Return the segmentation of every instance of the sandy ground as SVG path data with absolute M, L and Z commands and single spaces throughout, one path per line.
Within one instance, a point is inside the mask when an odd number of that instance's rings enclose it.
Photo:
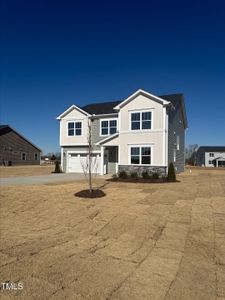
M 85 187 L 86 182 L 41 185 L 1 187 L 1 236 L 0 247 L 1 259 L 0 278 L 1 282 L 9 281 L 15 283 L 21 282 L 24 286 L 23 290 L 12 291 L 0 290 L 0 299 L 34 299 L 43 300 L 64 299 L 79 300 L 83 299 L 110 300 L 225 300 L 225 171 L 193 170 L 191 174 L 187 172 L 179 177 L 179 183 L 153 184 L 117 183 L 95 180 L 95 186 L 101 186 L 108 196 L 93 200 L 74 198 L 74 193 Z
M 50 174 L 54 171 L 55 166 L 53 165 L 44 165 L 38 166 L 34 165 L 32 166 L 20 166 L 0 167 L 0 178 L 4 178 L 22 176 L 32 176 Z

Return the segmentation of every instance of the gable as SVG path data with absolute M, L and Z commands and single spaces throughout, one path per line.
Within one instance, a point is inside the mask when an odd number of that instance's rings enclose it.
M 7 145 L 16 144 L 14 145 L 18 144 L 18 148 L 20 144 L 27 144 L 31 147 L 34 148 L 40 152 L 43 151 L 35 145 L 21 134 L 9 126 L 7 125 L 2 125 L 0 128 L 0 136 L 4 141 Z
M 135 99 L 140 96 L 144 97 L 145 98 L 160 104 L 163 105 L 169 105 L 170 103 L 170 102 L 163 99 L 159 97 L 149 93 L 143 90 L 140 89 L 134 93 L 114 108 L 115 110 L 119 110 L 126 105 L 127 105 Z
M 68 119 L 71 118 L 83 117 L 82 118 L 85 116 L 91 116 L 88 113 L 79 107 L 75 105 L 73 105 L 70 107 L 60 115 L 57 118 L 57 119 L 68 118 Z

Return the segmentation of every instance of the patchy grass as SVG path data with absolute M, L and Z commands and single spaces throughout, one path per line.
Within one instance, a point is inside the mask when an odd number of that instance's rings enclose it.
M 54 171 L 55 167 L 55 165 L 42 165 L 40 166 L 34 165 L 30 166 L 12 166 L 8 167 L 8 166 L 5 167 L 1 166 L 0 169 L 0 178 L 16 177 L 20 176 L 24 176 L 43 175 L 50 174 Z
M 102 179 L 94 179 L 94 188 L 101 188 L 105 193 L 106 197 L 95 199 L 82 199 L 74 196 L 75 193 L 87 188 L 87 182 L 83 181 L 71 183 L 50 185 L 10 186 L 1 188 L 0 249 L 1 281 L 21 282 L 25 285 L 23 291 L 0 291 L 2 299 L 74 299 L 83 300 L 106 299 L 115 300 L 164 299 L 168 300 L 177 299 L 181 300 L 198 299 L 210 300 L 224 298 L 225 258 L 225 171 L 214 171 L 194 170 L 177 176 L 180 182 L 172 184 L 151 184 L 118 182 L 107 182 Z

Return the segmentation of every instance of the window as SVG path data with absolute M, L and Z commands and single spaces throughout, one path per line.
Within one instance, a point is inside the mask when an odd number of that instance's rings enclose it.
M 34 155 L 34 160 L 38 160 L 38 154 L 36 152 Z
M 178 135 L 177 138 L 177 150 L 180 150 L 180 139 Z
M 138 147 L 132 147 L 131 150 L 131 164 L 140 164 L 140 148 Z
M 82 134 L 82 122 L 68 122 L 68 136 L 81 136 Z
M 214 157 L 214 153 L 209 153 L 209 157 Z
M 137 147 L 131 147 L 130 150 L 130 163 L 132 164 L 136 164 L 147 165 L 151 164 L 151 147 L 147 146 L 142 146 L 144 147 L 135 146 Z
M 151 129 L 151 125 L 152 113 L 149 111 L 145 112 L 139 112 L 131 113 L 131 130 L 142 130 Z
M 21 160 L 25 161 L 27 158 L 27 156 L 25 152 L 22 152 L 21 155 Z
M 101 123 L 101 135 L 109 135 L 113 134 L 117 132 L 117 120 L 113 119 L 115 120 L 102 120 Z
M 209 160 L 209 164 L 212 164 L 212 160 Z

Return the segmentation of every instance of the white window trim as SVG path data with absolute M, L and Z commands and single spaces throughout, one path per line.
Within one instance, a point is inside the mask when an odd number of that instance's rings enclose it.
M 153 166 L 153 145 L 151 144 L 130 144 L 128 148 L 129 154 L 128 152 L 129 161 L 129 165 L 134 166 Z M 133 148 L 134 147 L 140 147 L 138 148 L 146 147 L 150 147 L 151 149 L 151 163 L 149 164 L 131 164 L 131 148 Z M 139 151 L 139 159 L 141 163 L 141 151 Z
M 102 137 L 106 137 L 111 135 L 113 134 L 107 133 L 109 134 L 102 134 L 102 121 L 108 121 L 108 125 L 110 121 L 117 121 L 116 132 L 118 132 L 118 118 L 102 118 L 98 120 L 100 121 L 100 125 L 100 127 L 99 125 L 100 129 L 99 136 Z M 109 132 L 110 126 L 108 126 L 108 132 Z
M 83 125 L 83 120 L 75 119 L 77 120 L 67 120 L 67 137 L 71 138 L 72 137 L 82 137 L 83 135 L 83 128 L 84 130 Z M 74 127 L 74 135 L 69 135 L 68 133 L 69 129 L 68 131 L 68 124 L 70 123 L 75 123 L 73 124 L 77 123 L 81 123 L 81 135 L 76 135 L 75 132 L 75 124 Z
M 22 161 L 26 161 L 27 159 L 27 153 L 25 152 L 21 152 L 21 159 Z M 23 154 L 25 154 L 25 159 L 23 159 Z
M 153 129 L 154 120 L 153 113 L 153 109 L 149 109 L 147 110 L 137 110 L 129 111 L 129 131 L 132 132 L 141 132 L 152 131 Z M 142 113 L 146 113 L 144 112 L 151 112 L 151 128 L 149 129 L 142 129 Z M 132 122 L 131 118 L 133 113 L 140 113 L 140 127 L 141 127 L 140 129 L 132 130 L 132 125 L 131 127 Z

